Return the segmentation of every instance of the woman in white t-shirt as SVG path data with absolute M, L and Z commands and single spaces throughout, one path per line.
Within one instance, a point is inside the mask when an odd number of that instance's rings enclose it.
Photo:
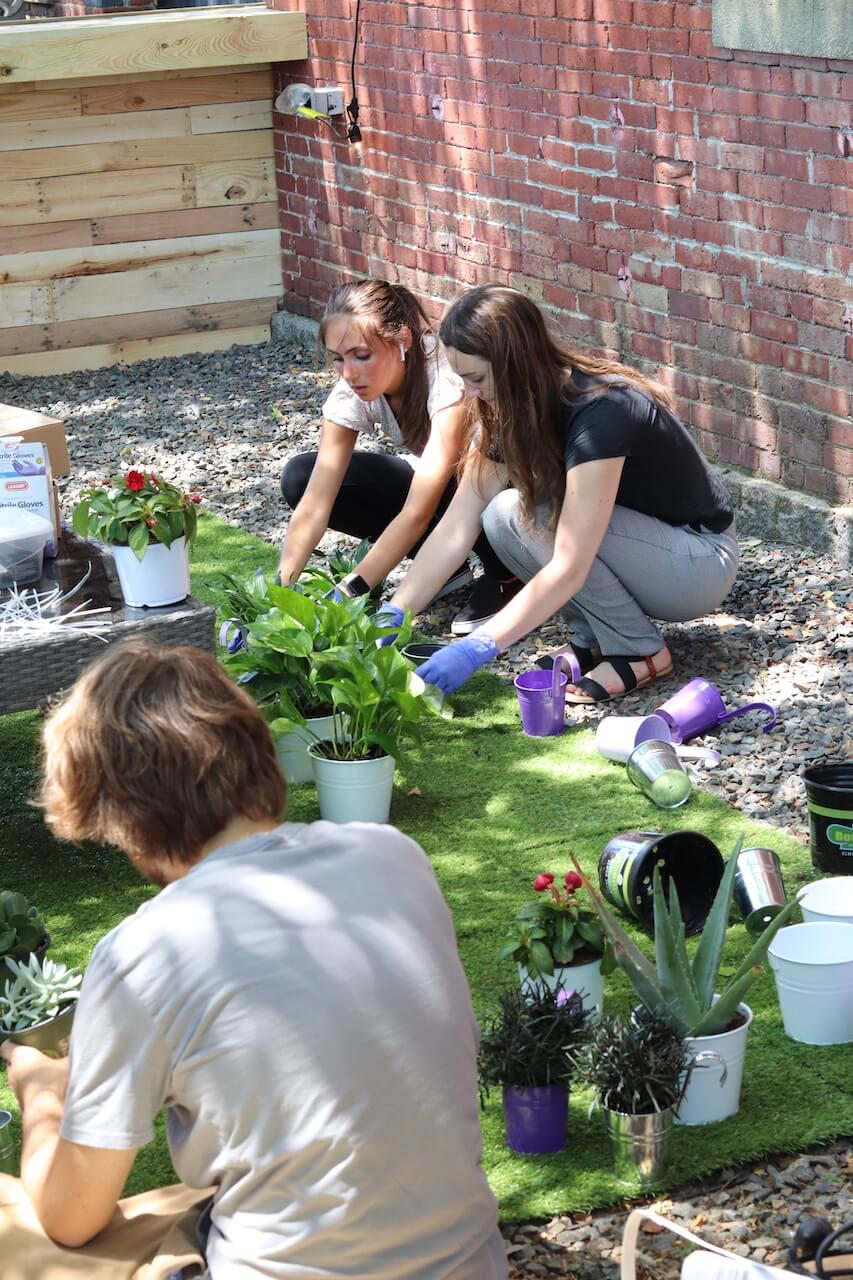
M 376 586 L 406 555 L 415 554 L 450 502 L 456 488 L 455 476 L 463 446 L 465 418 L 462 383 L 439 352 L 423 308 L 407 288 L 370 278 L 338 287 L 330 298 L 320 325 L 320 337 L 340 378 L 325 403 L 319 449 L 290 458 L 282 473 L 282 495 L 293 510 L 279 565 L 282 584 L 295 582 L 327 528 L 373 542 L 356 572 L 338 584 L 348 595 L 362 594 Z M 492 596 L 500 594 L 500 580 L 514 580 L 482 536 L 474 548 L 484 565 Z M 406 451 L 405 455 L 359 451 L 356 447 L 360 432 L 377 430 Z M 467 560 L 463 560 L 437 592 L 438 597 L 471 580 Z M 486 619 L 473 602 L 454 623 L 466 631 Z

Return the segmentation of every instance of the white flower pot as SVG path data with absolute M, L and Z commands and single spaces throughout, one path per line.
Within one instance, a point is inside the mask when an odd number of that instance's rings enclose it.
M 753 1017 L 752 1010 L 742 1002 L 737 1010 L 745 1019 L 744 1023 L 732 1030 L 712 1035 L 685 1038 L 685 1044 L 695 1059 L 700 1054 L 712 1055 L 692 1070 L 681 1104 L 676 1114 L 676 1123 L 684 1125 L 701 1125 L 720 1121 L 736 1114 L 739 1106 L 748 1031 Z
M 770 944 L 768 959 L 774 974 L 785 1032 L 792 1039 L 802 1043 L 820 1045 L 848 1043 L 853 1041 L 853 924 L 836 922 L 812 922 L 781 928 Z
M 190 593 L 189 569 L 185 539 L 182 535 L 173 541 L 169 548 L 160 543 L 150 544 L 140 562 L 129 546 L 112 545 L 112 551 L 115 565 L 125 603 L 133 607 L 154 607 L 176 603 L 185 599 Z
M 584 1007 L 592 1013 L 591 1021 L 597 1022 L 603 1008 L 603 997 L 604 979 L 601 969 L 601 958 L 581 964 L 556 967 L 552 975 L 540 975 L 535 979 L 529 977 L 527 969 L 523 966 L 518 966 L 519 978 L 523 987 L 528 982 L 535 991 L 554 990 L 559 983 L 566 992 L 575 991 L 581 994 Z
M 356 821 L 386 823 L 390 814 L 395 762 L 392 756 L 383 756 L 375 759 L 347 761 L 331 760 L 317 754 L 317 747 L 311 746 L 308 753 L 313 765 L 314 778 L 317 788 L 321 817 L 331 822 L 346 823 Z
M 334 716 L 308 718 L 306 725 L 282 736 L 276 740 L 276 751 L 280 767 L 288 784 L 296 784 L 309 783 L 315 781 L 312 761 L 308 754 L 308 748 L 318 740 L 328 739 L 332 736 L 335 720 Z

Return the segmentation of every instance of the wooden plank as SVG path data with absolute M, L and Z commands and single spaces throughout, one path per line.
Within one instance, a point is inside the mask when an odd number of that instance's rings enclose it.
M 45 323 L 53 319 L 51 307 L 51 291 L 48 285 L 34 285 L 29 283 L 0 285 L 0 328 L 24 326 Z
M 85 77 L 69 78 L 63 77 L 63 86 L 67 89 L 78 89 L 94 87 L 105 83 L 103 76 L 89 76 Z M 121 74 L 122 85 L 147 83 L 162 78 L 162 72 L 155 71 L 132 74 Z M 209 66 L 170 71 L 170 79 L 188 79 L 198 77 L 208 77 L 212 74 Z M 55 87 L 54 82 L 48 80 L 43 82 L 31 82 L 6 88 L 0 84 L 0 96 L 12 89 L 30 89 L 40 92 L 51 92 Z M 217 69 L 220 74 L 226 73 L 232 75 L 249 74 L 263 66 L 263 64 L 249 64 L 232 66 Z
M 190 133 L 189 109 L 173 109 L 160 111 L 93 116 L 57 117 L 42 119 L 26 125 L 10 123 L 0 125 L 0 152 L 55 147 L 78 147 L 95 143 L 128 141 L 141 138 L 171 138 Z M 2 165 L 5 174 L 5 160 Z
M 213 133 L 217 134 L 238 130 L 272 129 L 272 97 L 270 92 L 270 96 L 253 101 L 194 107 L 190 108 L 191 131 L 195 134 Z
M 34 223 L 60 222 L 80 218 L 107 217 L 120 214 L 153 212 L 190 206 L 194 201 L 193 168 L 165 167 L 0 183 L 0 226 L 20 224 L 28 220 Z
M 60 375 L 80 370 L 102 368 L 160 358 L 224 350 L 233 345 L 245 345 L 267 342 L 270 336 L 269 323 L 244 327 L 226 330 L 146 339 L 89 346 L 61 351 L 43 352 L 0 358 L 0 371 L 20 376 L 37 376 Z
M 33 325 L 0 329 L 0 355 L 33 354 L 37 352 L 101 345 L 106 334 L 114 342 L 166 336 L 189 332 L 196 333 L 267 324 L 274 308 L 270 297 L 195 307 L 176 308 L 52 324 Z
M 175 14 L 169 11 L 121 15 L 120 21 L 109 18 L 72 19 L 10 25 L 3 33 L 0 76 L 7 83 L 60 80 L 69 75 L 116 76 L 129 73 L 181 70 L 192 67 L 232 66 L 241 63 L 270 63 L 306 59 L 308 52 L 305 14 L 295 12 L 276 11 L 259 4 L 185 11 Z
M 251 69 L 248 74 L 238 75 L 220 73 L 192 78 L 173 77 L 128 85 L 124 77 L 115 83 L 99 85 L 82 91 L 81 96 L 83 114 L 107 114 L 121 112 L 196 106 L 259 99 L 271 100 L 273 91 L 273 77 L 271 68 Z
M 278 210 L 275 200 L 263 203 L 235 206 L 215 206 L 202 209 L 186 209 L 147 214 L 131 214 L 94 220 L 90 223 L 92 243 L 126 243 L 130 241 L 175 238 L 185 235 L 212 235 L 248 229 L 260 230 L 278 227 Z
M 70 221 L 34 225 L 30 222 L 21 225 L 5 226 L 0 234 L 0 246 L 7 253 L 41 253 L 46 250 L 88 245 L 93 242 L 92 223 L 87 220 L 74 220 Z
M 195 260 L 210 259 L 217 255 L 235 258 L 269 257 L 279 252 L 278 232 L 274 230 L 235 231 L 229 234 L 195 236 L 117 244 L 100 244 L 82 248 L 57 249 L 40 253 L 20 253 L 0 256 L 0 280 L 10 285 L 29 283 L 37 284 L 69 277 L 111 275 L 117 289 L 125 286 L 115 275 L 134 269 L 140 265 L 164 267 Z
M 274 162 L 269 160 L 249 160 L 196 165 L 192 167 L 195 187 L 195 202 L 197 207 L 231 203 L 240 204 L 255 203 L 275 198 L 276 188 Z
M 87 146 L 54 147 L 5 153 L 2 162 L 3 180 L 13 180 L 186 164 L 248 159 L 271 159 L 275 156 L 272 129 L 218 135 L 206 134 L 195 136 L 188 134 L 181 137 L 146 139 L 130 142 L 97 143 Z
M 133 312 L 137 310 L 153 310 L 262 297 L 277 297 L 281 292 L 281 258 L 277 248 L 265 256 L 249 256 L 242 251 L 229 254 L 213 254 L 180 262 L 140 266 L 123 272 L 119 280 L 115 274 L 64 278 L 53 283 L 53 319 L 58 322 Z
M 57 89 L 52 84 L 48 92 L 36 93 L 31 85 L 23 85 L 10 91 L 0 92 L 0 122 L 19 121 L 28 122 L 44 118 L 79 116 L 81 112 L 81 97 L 79 92 L 66 89 Z

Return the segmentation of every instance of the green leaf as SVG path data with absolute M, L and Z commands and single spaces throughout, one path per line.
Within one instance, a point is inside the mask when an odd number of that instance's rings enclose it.
M 149 534 L 147 526 L 140 524 L 134 526 L 129 532 L 128 542 L 136 557 L 140 562 L 143 559 L 149 544 Z
M 703 1010 L 696 996 L 683 937 L 684 933 L 675 881 L 669 882 L 669 910 L 663 891 L 659 869 L 655 867 L 653 879 L 654 925 L 657 975 L 665 1004 L 680 1028 L 691 1031 L 702 1015 Z
M 714 1035 L 726 1029 L 734 1016 L 740 1003 L 759 972 L 757 968 L 745 974 L 737 981 L 731 984 L 715 1003 L 703 1015 L 689 1033 L 692 1036 Z
M 742 835 L 738 840 L 726 866 L 702 932 L 693 962 L 693 972 L 695 987 L 704 1009 L 709 1007 L 718 983 L 718 976 L 729 918 L 731 901 L 738 858 L 743 842 Z
M 85 500 L 78 503 L 75 507 L 72 514 L 72 526 L 75 532 L 81 537 L 85 539 L 89 537 L 89 505 Z
M 527 966 L 530 976 L 535 977 L 543 974 L 549 976 L 554 973 L 554 962 L 549 949 L 543 942 L 533 941 L 529 947 L 530 957 Z

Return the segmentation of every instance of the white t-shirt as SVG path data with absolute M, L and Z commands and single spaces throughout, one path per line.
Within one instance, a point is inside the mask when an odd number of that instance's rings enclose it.
M 385 396 L 371 402 L 362 401 L 342 378 L 337 381 L 323 407 L 323 418 L 356 431 L 374 430 L 384 434 L 395 444 L 403 445 L 402 430 Z M 464 396 L 463 382 L 451 369 L 443 349 L 439 346 L 436 358 L 428 357 L 426 362 L 428 383 L 427 412 L 430 422 L 439 411 L 458 403 Z
M 264 1277 L 268 1280 L 503 1280 L 507 1270 L 494 1201 L 479 1163 L 481 1141 L 476 1078 L 477 1029 L 450 916 L 427 857 L 414 842 L 387 825 L 290 824 L 216 850 L 99 941 L 85 975 L 71 1039 L 69 1083 L 61 1132 L 71 1142 L 121 1150 L 150 1142 L 156 1113 L 166 1107 L 169 1147 L 177 1174 L 191 1187 L 217 1186 L 207 1261 L 213 1280 Z

